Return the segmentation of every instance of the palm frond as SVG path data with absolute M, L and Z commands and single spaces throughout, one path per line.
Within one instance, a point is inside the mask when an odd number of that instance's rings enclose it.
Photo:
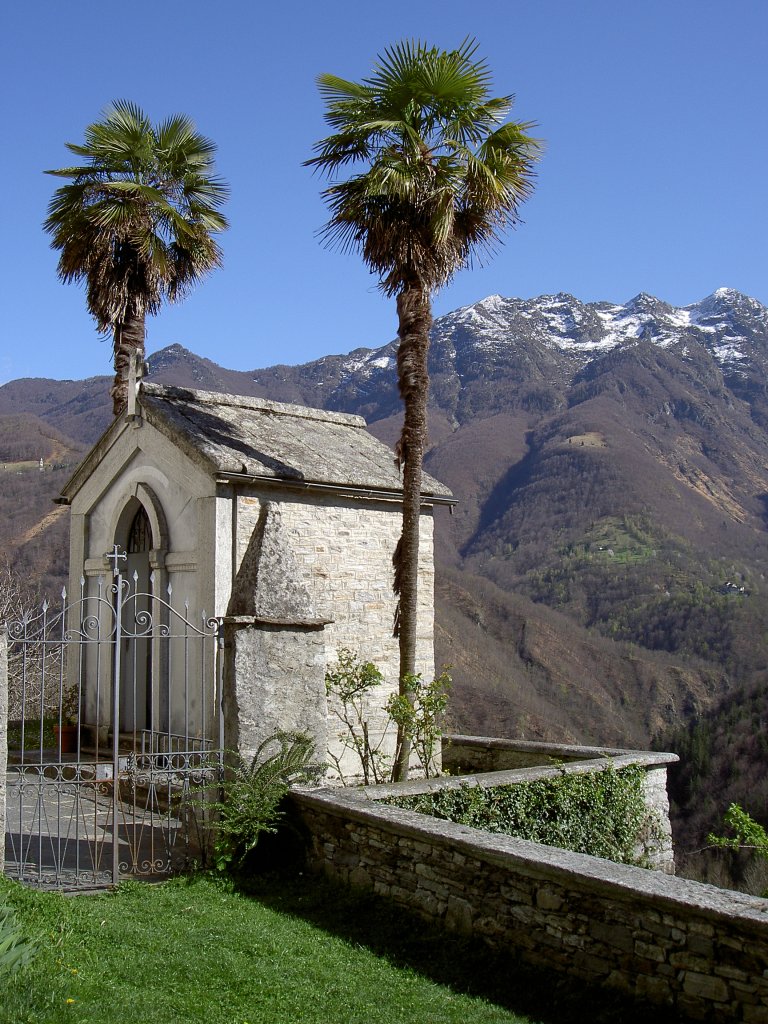
M 332 74 L 325 73 L 317 76 L 317 82 L 318 90 L 328 104 L 334 104 L 348 100 L 358 101 L 367 99 L 370 94 L 370 90 L 365 84 L 352 82 Z
M 345 251 L 358 251 L 379 278 L 382 289 L 391 294 L 415 268 L 430 289 L 439 287 L 472 258 L 473 245 L 485 250 L 499 239 L 504 228 L 518 223 L 518 208 L 533 189 L 533 168 L 541 146 L 530 134 L 533 123 L 505 121 L 515 99 L 511 95 L 492 97 L 490 72 L 486 62 L 477 58 L 477 42 L 468 37 L 454 50 L 442 51 L 411 39 L 389 46 L 378 58 L 369 77 L 357 84 L 327 73 L 317 79 L 326 107 L 325 120 L 334 132 L 316 144 L 308 164 L 333 180 L 323 193 L 330 216 L 320 235 L 325 244 Z
M 91 176 L 93 173 L 93 167 L 81 165 L 79 166 L 45 170 L 44 173 L 55 176 L 63 177 L 80 178 Z
M 215 145 L 198 132 L 189 117 L 175 114 L 155 129 L 144 112 L 133 102 L 119 99 L 106 109 L 102 119 L 86 127 L 83 144 L 68 144 L 69 150 L 88 162 L 46 172 L 71 181 L 54 192 L 44 225 L 53 247 L 59 250 L 59 274 L 64 281 L 87 280 L 88 304 L 100 330 L 119 321 L 127 310 L 157 311 L 164 297 L 181 295 L 187 286 L 221 264 L 221 250 L 209 236 L 229 226 L 219 208 L 229 196 L 228 186 L 212 172 Z

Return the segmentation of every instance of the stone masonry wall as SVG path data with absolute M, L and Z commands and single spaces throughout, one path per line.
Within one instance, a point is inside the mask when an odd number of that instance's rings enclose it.
M 311 500 L 287 493 L 270 493 L 269 500 L 280 506 L 282 527 L 295 559 L 304 570 L 302 581 L 309 591 L 318 617 L 329 621 L 325 634 L 331 661 L 339 647 L 347 647 L 360 652 L 366 659 L 375 661 L 386 677 L 397 677 L 398 645 L 392 634 L 395 603 L 392 591 L 392 556 L 402 529 L 401 506 L 395 502 L 348 500 L 334 496 L 312 495 Z M 433 559 L 433 522 L 431 512 L 425 511 L 421 518 L 417 667 L 427 677 L 433 673 L 434 568 Z M 239 567 L 259 517 L 264 498 L 255 493 L 238 497 L 236 552 Z
M 610 766 L 616 769 L 636 764 L 644 769 L 643 798 L 648 812 L 647 825 L 636 846 L 635 857 L 655 870 L 674 875 L 675 870 L 668 797 L 666 783 L 666 764 L 679 760 L 675 754 L 648 752 L 616 752 L 614 756 L 583 759 L 577 763 L 544 766 L 439 777 L 430 779 L 414 779 L 409 782 L 366 787 L 362 792 L 367 796 L 377 800 L 401 796 L 414 796 L 446 789 L 455 789 L 470 785 L 488 789 L 556 778 L 564 774 L 582 774 L 601 771 Z
M 451 930 L 475 937 L 498 951 L 508 951 L 530 964 L 620 992 L 637 1001 L 667 1008 L 681 1020 L 737 1021 L 755 1024 L 768 1020 L 768 901 L 649 871 L 473 829 L 377 803 L 363 792 L 318 790 L 293 793 L 292 798 L 312 837 L 311 866 L 344 883 L 377 893 Z
M 238 496 L 235 548 L 237 568 L 241 566 L 266 499 L 279 507 L 282 536 L 290 550 L 317 617 L 327 623 L 322 631 L 326 666 L 335 663 L 339 648 L 347 647 L 363 661 L 374 661 L 386 679 L 381 689 L 370 701 L 368 712 L 370 732 L 374 743 L 387 731 L 388 719 L 383 709 L 389 694 L 397 691 L 399 655 L 398 642 L 392 635 L 395 605 L 392 589 L 392 556 L 402 528 L 401 507 L 396 501 L 349 499 L 333 495 L 304 497 L 287 491 L 271 490 L 268 497 L 255 491 Z M 433 519 L 427 509 L 421 517 L 420 573 L 418 617 L 417 669 L 429 680 L 434 674 L 433 636 L 434 614 Z M 328 716 L 328 733 L 337 753 L 342 752 L 335 738 L 341 727 L 332 714 Z M 350 756 L 343 760 L 344 771 L 354 774 L 360 768 Z M 395 732 L 388 729 L 384 749 L 394 752 Z

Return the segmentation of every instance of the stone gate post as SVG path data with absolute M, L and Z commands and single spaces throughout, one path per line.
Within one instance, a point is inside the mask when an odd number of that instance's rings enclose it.
M 224 674 L 224 724 L 225 748 L 238 751 L 245 760 L 250 760 L 263 742 L 278 731 L 295 731 L 309 734 L 314 742 L 316 759 L 323 761 L 327 747 L 327 711 L 325 689 L 325 646 L 322 622 L 297 623 L 266 621 L 250 616 L 231 616 L 224 619 L 225 651 Z
M 303 577 L 302 567 L 297 564 L 286 537 L 280 506 L 267 501 L 262 509 L 235 581 L 227 615 L 224 619 L 225 652 L 224 669 L 224 719 L 225 747 L 238 751 L 247 761 L 253 757 L 262 742 L 279 730 L 306 732 L 312 737 L 318 758 L 323 760 L 327 747 L 327 704 L 325 686 L 326 656 L 324 630 L 328 620 L 318 616 Z

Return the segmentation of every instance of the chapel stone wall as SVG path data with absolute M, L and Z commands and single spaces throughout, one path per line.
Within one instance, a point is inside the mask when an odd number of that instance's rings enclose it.
M 389 695 L 398 691 L 399 641 L 393 636 L 394 608 L 392 555 L 403 527 L 399 503 L 345 498 L 329 495 L 298 496 L 289 492 L 264 494 L 253 491 L 238 498 L 235 546 L 237 569 L 241 568 L 266 504 L 279 508 L 281 537 L 291 553 L 297 578 L 306 589 L 318 619 L 325 621 L 322 638 L 326 666 L 334 665 L 340 648 L 348 648 L 363 661 L 374 661 L 386 680 L 368 706 L 369 727 L 374 744 L 384 735 L 384 750 L 391 755 L 394 751 L 395 734 L 383 709 Z M 431 512 L 421 515 L 421 535 L 417 657 L 417 670 L 428 680 L 434 675 L 433 634 L 434 612 L 433 522 Z M 337 754 L 342 754 L 337 735 L 342 728 L 331 709 L 327 709 L 329 742 Z M 344 758 L 343 771 L 353 774 L 360 769 L 353 757 Z

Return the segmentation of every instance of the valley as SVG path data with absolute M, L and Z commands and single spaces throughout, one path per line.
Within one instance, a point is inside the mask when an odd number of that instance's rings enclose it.
M 624 305 L 580 302 L 567 294 L 524 300 L 493 296 L 435 320 L 431 346 L 430 448 L 424 467 L 451 488 L 459 501 L 454 515 L 437 512 L 436 661 L 453 667 L 452 729 L 469 732 L 630 747 L 678 743 L 706 725 L 710 753 L 698 762 L 698 789 L 689 781 L 673 791 L 680 820 L 692 821 L 691 804 L 704 788 L 740 801 L 759 821 L 768 822 L 765 795 L 752 783 L 766 774 L 768 754 L 758 741 L 743 744 L 751 761 L 736 765 L 718 750 L 729 742 L 725 720 L 761 722 L 768 684 L 768 311 L 754 300 L 723 288 L 692 306 L 680 310 L 643 293 Z M 0 551 L 42 592 L 63 585 L 67 560 L 67 515 L 50 504 L 81 457 L 110 421 L 107 377 L 83 381 L 15 380 L 0 388 L 0 464 L 8 467 L 0 478 Z M 174 344 L 150 357 L 150 380 L 182 386 L 226 391 L 362 414 L 374 434 L 391 445 L 399 430 L 400 403 L 394 375 L 395 342 L 294 366 L 273 366 L 246 372 L 227 370 Z M 695 827 L 697 836 L 718 821 L 727 806 L 718 797 Z

